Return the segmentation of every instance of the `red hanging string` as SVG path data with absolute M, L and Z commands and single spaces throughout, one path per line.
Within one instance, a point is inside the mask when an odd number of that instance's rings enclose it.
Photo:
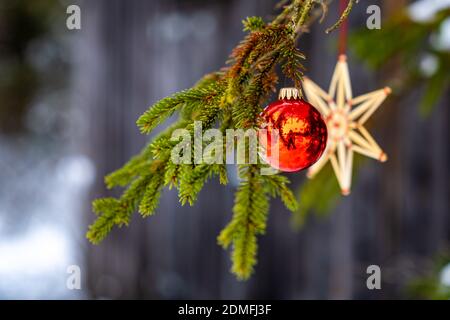
M 341 55 L 345 55 L 346 53 L 347 46 L 348 28 L 348 19 L 345 19 L 342 24 L 340 28 L 338 46 L 338 52 L 339 56 Z M 340 0 L 339 7 L 339 11 L 341 16 L 342 15 L 346 8 L 348 4 L 349 0 Z

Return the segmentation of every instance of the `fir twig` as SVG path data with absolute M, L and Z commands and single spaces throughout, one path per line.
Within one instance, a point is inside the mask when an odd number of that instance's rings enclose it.
M 235 203 L 233 210 L 234 214 L 231 221 L 218 237 L 219 244 L 226 248 L 233 244 L 232 263 L 232 271 L 240 279 L 247 279 L 252 273 L 257 260 L 256 256 L 257 248 L 257 235 L 264 234 L 266 227 L 267 217 L 269 206 L 268 198 L 258 171 L 258 165 L 240 166 L 240 176 L 242 181 L 236 194 Z
M 143 217 L 151 216 L 156 210 L 163 187 L 176 188 L 181 204 L 194 204 L 208 179 L 218 177 L 221 184 L 228 183 L 226 165 L 208 162 L 199 164 L 180 164 L 171 162 L 171 153 L 177 142 L 171 139 L 173 131 L 183 129 L 192 136 L 195 130 L 195 121 L 201 121 L 203 131 L 217 126 L 223 133 L 228 129 L 257 128 L 259 115 L 266 100 L 275 89 L 278 81 L 277 67 L 280 66 L 284 76 L 292 80 L 299 88 L 302 75 L 304 57 L 294 43 L 312 18 L 316 20 L 316 10 L 311 18 L 311 11 L 316 0 L 283 0 L 283 11 L 272 22 L 267 24 L 259 17 L 251 17 L 244 20 L 244 29 L 249 33 L 239 45 L 232 51 L 227 67 L 220 71 L 205 76 L 194 87 L 174 94 L 157 102 L 138 119 L 137 123 L 142 133 L 147 134 L 174 114 L 179 113 L 179 119 L 151 141 L 141 152 L 122 167 L 105 178 L 107 187 L 127 187 L 120 198 L 106 198 L 98 199 L 93 202 L 93 210 L 98 215 L 97 220 L 88 228 L 87 237 L 92 243 L 99 243 L 116 226 L 128 225 L 133 213 L 138 210 Z M 298 210 L 298 204 L 292 192 L 288 187 L 289 180 L 282 175 L 264 176 L 260 174 L 261 164 L 239 165 L 240 186 L 236 192 L 232 219 L 217 239 L 224 248 L 232 245 L 232 271 L 240 279 L 247 279 L 251 274 L 257 261 L 257 236 L 265 233 L 270 197 L 279 197 L 290 211 Z
M 332 26 L 326 29 L 326 31 L 325 31 L 327 34 L 339 28 L 342 23 L 347 19 L 356 1 L 356 3 L 359 1 L 355 0 L 349 0 L 347 6 L 336 23 Z

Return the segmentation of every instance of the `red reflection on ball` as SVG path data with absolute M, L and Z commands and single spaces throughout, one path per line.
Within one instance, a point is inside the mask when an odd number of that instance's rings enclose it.
M 263 127 L 268 132 L 259 134 L 260 142 L 266 148 L 262 153 L 265 160 L 273 167 L 282 171 L 289 172 L 293 172 L 305 169 L 314 164 L 321 156 L 326 146 L 327 140 L 327 127 L 321 115 L 312 105 L 305 101 L 300 99 L 282 99 L 268 105 L 263 112 L 262 116 L 265 122 Z M 272 152 L 274 147 L 278 149 L 278 158 L 276 152 Z M 274 135 L 274 129 L 279 133 Z

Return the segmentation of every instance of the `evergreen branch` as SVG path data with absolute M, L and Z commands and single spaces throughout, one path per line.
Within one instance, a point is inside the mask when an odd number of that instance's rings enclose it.
M 120 206 L 117 211 L 116 222 L 119 224 L 123 224 L 128 225 L 130 220 L 131 215 L 135 212 L 146 190 L 148 184 L 152 181 L 153 177 L 158 177 L 158 173 L 152 173 L 144 176 L 139 177 L 130 184 L 130 186 L 124 193 L 120 199 Z
M 105 238 L 107 234 L 111 231 L 114 225 L 122 226 L 123 225 L 128 225 L 132 213 L 136 210 L 138 205 L 144 194 L 147 185 L 150 183 L 152 175 L 148 175 L 146 176 L 140 177 L 133 181 L 128 189 L 127 189 L 119 200 L 111 198 L 101 199 L 95 200 L 93 203 L 93 209 L 99 216 L 95 222 L 90 226 L 86 236 L 92 243 L 97 244 Z
M 326 31 L 325 31 L 327 34 L 339 28 L 342 23 L 347 19 L 355 3 L 355 2 L 359 2 L 356 0 L 349 0 L 347 6 L 336 23 L 332 26 L 326 29 Z
M 271 24 L 275 25 L 284 24 L 288 21 L 292 19 L 293 12 L 295 11 L 294 8 L 296 4 L 297 1 L 293 1 L 289 4 L 287 4 L 288 0 L 283 0 L 278 3 L 276 7 L 279 8 L 283 8 L 282 12 L 273 20 Z
M 218 165 L 213 165 L 215 171 L 219 176 L 219 183 L 223 185 L 227 185 L 228 184 L 228 180 L 227 171 L 226 165 L 222 164 L 216 164 Z
M 152 160 L 155 158 L 166 162 L 168 157 L 163 151 L 169 150 L 172 146 L 172 144 L 168 143 L 171 136 L 174 130 L 184 127 L 187 122 L 183 120 L 181 120 L 171 126 L 170 126 L 156 137 L 155 137 L 153 142 L 148 144 L 139 154 L 133 157 L 121 168 L 111 173 L 105 177 L 105 183 L 108 189 L 118 186 L 122 186 L 123 187 L 131 183 L 138 175 L 143 174 L 154 165 L 159 165 L 160 162 Z
M 293 80 L 296 87 L 300 87 L 304 55 L 296 48 L 295 41 L 310 19 L 310 13 L 316 0 L 284 0 L 285 6 L 282 12 L 275 20 L 267 24 L 259 17 L 249 17 L 244 22 L 244 30 L 250 32 L 232 52 L 226 69 L 205 76 L 192 88 L 174 94 L 157 102 L 138 119 L 137 124 L 143 134 L 147 134 L 175 113 L 179 111 L 179 119 L 175 124 L 167 128 L 147 145 L 138 155 L 134 157 L 120 169 L 108 175 L 104 180 L 108 188 L 119 186 L 128 187 L 119 199 L 111 198 L 104 198 L 93 201 L 93 209 L 98 215 L 97 220 L 88 228 L 87 237 L 91 242 L 98 243 L 116 226 L 128 225 L 133 213 L 138 210 L 143 217 L 153 214 L 158 205 L 163 186 L 176 187 L 182 204 L 195 202 L 208 179 L 217 176 L 222 185 L 228 182 L 226 165 L 208 162 L 200 164 L 179 164 L 171 162 L 171 153 L 177 142 L 171 139 L 175 129 L 186 129 L 192 138 L 195 130 L 195 121 L 201 121 L 203 131 L 217 126 L 223 132 L 229 128 L 237 129 L 256 128 L 263 103 L 275 89 L 278 81 L 277 66 L 281 66 L 284 76 Z M 265 233 L 269 206 L 269 197 L 280 197 L 289 210 L 294 211 L 298 208 L 297 201 L 288 186 L 289 180 L 282 176 L 262 176 L 259 171 L 260 165 L 239 165 L 240 186 L 236 192 L 232 219 L 218 237 L 218 242 L 225 248 L 232 245 L 232 271 L 240 279 L 247 279 L 251 274 L 256 263 L 257 251 L 257 236 Z
M 161 193 L 164 183 L 164 171 L 160 169 L 153 174 L 151 181 L 147 184 L 146 189 L 139 206 L 139 213 L 144 217 L 152 215 L 158 206 Z
M 137 120 L 137 124 L 140 128 L 142 133 L 147 134 L 151 132 L 155 127 L 163 122 L 184 104 L 202 105 L 207 103 L 217 95 L 216 86 L 216 82 L 205 88 L 201 87 L 199 88 L 195 87 L 175 94 L 170 97 L 167 97 L 159 101 L 151 107 Z
M 186 127 L 191 121 L 181 119 L 175 123 L 167 128 L 149 144 L 148 148 L 148 152 L 152 155 L 154 159 L 158 159 L 165 160 L 169 159 L 170 155 L 170 151 L 171 151 L 176 142 L 170 140 L 173 133 L 176 129 L 181 129 Z
M 314 1 L 315 0 L 307 0 L 303 3 L 301 13 L 298 18 L 295 25 L 295 29 L 297 30 L 304 26 L 306 22 L 312 8 Z
M 116 224 L 116 213 L 115 209 L 119 204 L 115 204 L 113 209 L 108 209 L 104 214 L 100 215 L 94 223 L 90 225 L 86 236 L 93 244 L 98 244 L 110 233 L 112 229 Z M 97 205 L 94 202 L 93 206 Z M 117 201 L 117 199 L 111 199 Z
M 258 31 L 262 30 L 265 26 L 264 20 L 260 17 L 248 17 L 242 22 L 244 26 L 244 31 L 250 31 L 248 32 Z
M 179 194 L 179 198 L 182 205 L 185 205 L 187 201 L 191 206 L 192 206 L 197 199 L 198 194 L 201 190 L 208 179 L 212 176 L 214 167 L 210 165 L 206 164 L 202 164 L 194 166 L 188 165 L 183 165 L 180 175 Z
M 181 165 L 173 163 L 174 162 L 169 161 L 166 167 L 166 169 L 163 182 L 164 186 L 168 186 L 170 191 L 173 187 L 177 187 L 178 183 L 178 177 L 180 173 L 180 169 Z
M 182 205 L 184 205 L 188 202 L 192 206 L 197 199 L 198 194 L 204 186 L 205 182 L 215 174 L 219 176 L 222 184 L 226 184 L 227 181 L 226 176 L 226 170 L 224 164 L 212 164 L 210 159 L 203 158 L 204 163 L 196 165 L 178 165 L 177 167 L 182 169 L 178 171 L 178 179 L 179 199 Z M 210 108 L 210 113 L 207 112 L 201 116 L 203 127 L 203 131 L 205 131 L 211 127 L 217 119 L 220 109 L 220 108 Z M 192 130 L 191 126 L 187 126 L 188 129 Z M 223 141 L 222 145 L 219 147 L 223 147 Z M 221 160 L 223 161 L 223 156 Z
M 288 178 L 284 176 L 278 175 L 265 175 L 261 176 L 267 191 L 272 197 L 280 197 L 287 209 L 293 212 L 295 212 L 299 209 L 299 205 L 295 196 L 292 190 L 287 186 L 290 182 Z
M 246 87 L 242 96 L 236 104 L 232 111 L 233 121 L 236 127 L 245 129 L 254 127 L 257 125 L 259 116 L 261 109 L 261 102 L 270 92 L 264 91 L 271 87 L 271 85 L 267 85 L 267 80 L 272 79 L 271 75 L 274 67 L 280 56 L 278 52 L 275 52 L 274 54 L 259 60 L 258 65 L 259 63 L 258 71 L 254 74 L 252 79 Z
M 236 193 L 235 201 L 235 205 L 233 209 L 234 214 L 231 221 L 218 237 L 219 244 L 226 248 L 233 243 L 232 263 L 232 272 L 240 279 L 247 279 L 251 274 L 256 263 L 257 243 L 257 235 L 265 233 L 269 205 L 269 201 L 259 174 L 258 173 L 258 165 L 240 166 L 240 176 L 243 179 Z
M 114 187 L 119 186 L 123 187 L 127 185 L 140 173 L 150 166 L 151 162 L 151 159 L 147 148 L 145 148 L 140 154 L 135 156 L 127 163 L 121 168 L 111 173 L 105 177 L 105 183 L 108 189 L 112 189 Z
M 118 203 L 118 199 L 107 197 L 109 198 L 104 198 L 96 199 L 93 203 L 93 212 L 99 215 L 103 212 L 110 211 L 115 208 Z
M 294 39 L 289 39 L 285 42 L 284 42 L 281 51 L 281 56 L 285 61 L 282 66 L 282 71 L 286 77 L 293 81 L 296 88 L 301 88 L 301 84 L 303 73 L 305 69 L 302 62 L 305 58 L 304 54 L 296 47 Z
M 235 237 L 231 259 L 233 264 L 231 270 L 240 280 L 244 280 L 248 279 L 253 272 L 254 266 L 256 265 L 257 261 L 256 255 L 258 247 L 257 244 L 257 239 L 255 229 L 253 225 L 249 224 L 244 228 L 239 230 Z

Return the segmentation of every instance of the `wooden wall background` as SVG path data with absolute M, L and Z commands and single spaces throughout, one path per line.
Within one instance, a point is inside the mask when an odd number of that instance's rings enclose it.
M 143 220 L 137 214 L 129 228 L 116 229 L 100 246 L 84 245 L 84 255 L 89 298 L 225 298 L 229 299 L 252 298 L 300 299 L 326 298 L 333 299 L 403 297 L 402 285 L 413 275 L 424 269 L 428 259 L 447 247 L 450 237 L 449 202 L 449 98 L 444 99 L 429 119 L 422 119 L 417 113 L 416 103 L 420 90 L 414 90 L 409 97 L 395 103 L 386 103 L 374 119 L 375 135 L 390 156 L 390 160 L 383 165 L 368 160 L 359 172 L 352 196 L 344 199 L 327 219 L 310 218 L 302 232 L 295 232 L 291 227 L 289 213 L 276 201 L 272 206 L 267 234 L 260 238 L 259 262 L 252 280 L 244 283 L 236 281 L 229 271 L 229 254 L 216 245 L 216 236 L 231 217 L 234 186 L 221 187 L 215 182 L 208 184 L 195 207 L 180 207 L 175 192 L 165 192 L 156 216 Z M 240 20 L 247 16 L 260 15 L 267 17 L 273 12 L 274 0 L 181 1 L 171 0 L 98 0 L 82 2 L 83 26 L 74 43 L 75 71 L 73 80 L 74 102 L 86 120 L 84 127 L 76 131 L 79 149 L 90 156 L 97 168 L 97 176 L 83 216 L 84 226 L 94 219 L 89 203 L 93 198 L 112 194 L 104 189 L 102 177 L 122 164 L 142 147 L 148 138 L 140 135 L 134 121 L 152 103 L 176 91 L 189 87 L 204 74 L 220 68 L 231 50 L 243 36 Z M 327 37 L 322 31 L 337 17 L 332 11 L 325 25 L 317 27 L 301 41 L 300 47 L 307 54 L 309 75 L 326 88 L 335 63 L 334 36 Z M 358 63 L 350 64 L 355 93 L 363 93 L 383 85 L 383 78 L 390 71 L 382 70 L 375 75 Z M 376 263 L 382 267 L 382 291 L 366 290 L 366 267 Z M 366 3 L 360 1 L 352 15 L 351 25 L 364 25 Z M 393 1 L 384 1 L 384 8 L 388 14 Z M 297 185 L 303 178 L 304 174 L 298 174 Z

